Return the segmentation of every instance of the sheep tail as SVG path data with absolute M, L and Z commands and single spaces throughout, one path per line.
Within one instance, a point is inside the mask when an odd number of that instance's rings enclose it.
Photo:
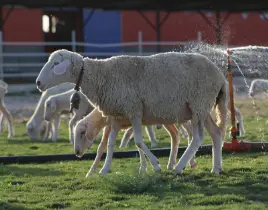
M 222 87 L 216 99 L 216 106 L 215 104 L 216 112 L 217 126 L 220 128 L 222 136 L 222 141 L 226 140 L 225 139 L 226 129 L 227 122 L 227 118 L 228 106 L 227 108 L 228 102 L 228 95 L 227 91 L 228 91 L 227 87 L 227 83 L 225 83 Z

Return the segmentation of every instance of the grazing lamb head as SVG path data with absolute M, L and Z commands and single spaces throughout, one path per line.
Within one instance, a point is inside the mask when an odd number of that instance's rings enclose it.
M 36 124 L 34 120 L 32 121 L 27 123 L 26 126 L 27 133 L 29 137 L 32 141 L 38 140 L 38 139 L 40 135 L 40 126 L 36 125 Z
M 85 151 L 87 148 L 90 149 L 99 132 L 95 129 L 91 129 L 91 126 L 86 124 L 82 121 L 78 122 L 74 129 L 74 151 L 76 156 L 80 158 L 84 155 Z M 90 131 L 93 130 L 92 132 Z

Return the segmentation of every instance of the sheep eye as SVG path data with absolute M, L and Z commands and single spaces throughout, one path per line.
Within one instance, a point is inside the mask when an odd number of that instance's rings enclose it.
M 47 104 L 47 108 L 48 107 L 51 105 Z
M 58 65 L 60 63 L 56 61 L 55 60 L 54 65 Z

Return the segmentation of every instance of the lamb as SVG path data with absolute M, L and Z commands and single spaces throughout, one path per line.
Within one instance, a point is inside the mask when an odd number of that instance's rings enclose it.
M 35 110 L 33 114 L 29 120 L 26 125 L 26 130 L 28 135 L 31 140 L 35 140 L 39 139 L 41 130 L 45 130 L 45 134 L 42 138 L 43 141 L 47 139 L 49 134 L 50 130 L 52 130 L 52 138 L 51 136 L 52 141 L 56 141 L 57 139 L 57 133 L 60 117 L 60 115 L 55 116 L 53 127 L 50 122 L 46 122 L 44 119 L 44 104 L 47 98 L 52 95 L 65 91 L 72 89 L 74 85 L 70 83 L 65 83 L 67 84 L 62 84 L 52 88 L 42 93 L 42 94 L 37 105 Z
M 249 90 L 249 96 L 251 97 L 255 97 L 257 94 L 264 93 L 267 95 L 268 91 L 268 80 L 264 79 L 254 79 L 251 83 Z
M 0 119 L 1 131 L 5 130 L 4 129 L 4 123 L 5 118 L 7 119 L 8 123 L 8 138 L 12 138 L 14 135 L 15 134 L 13 124 L 13 120 L 12 116 L 5 106 L 4 101 L 5 94 L 8 93 L 8 84 L 1 80 L 0 81 L 0 113 L 1 111 Z
M 107 117 L 103 117 L 101 112 L 96 108 L 90 113 L 86 117 L 79 121 L 75 127 L 75 136 L 74 140 L 75 144 L 75 148 L 79 147 L 80 148 L 78 156 L 82 157 L 86 149 L 91 147 L 96 137 L 103 127 L 105 127 L 103 131 L 103 136 L 98 148 L 96 157 L 89 171 L 86 176 L 87 177 L 93 174 L 97 168 L 101 159 L 103 153 L 107 144 L 108 138 L 111 128 L 109 120 Z M 165 129 L 167 130 L 170 135 L 172 140 L 171 143 L 171 151 L 169 161 L 167 168 L 171 170 L 175 163 L 178 149 L 179 141 L 178 131 L 175 125 L 165 125 Z M 138 148 L 140 155 L 140 172 L 146 171 L 147 169 L 146 159 L 143 152 Z M 130 121 L 121 119 L 121 122 L 124 128 L 131 126 Z M 193 168 L 197 165 L 193 156 L 190 161 L 190 167 Z
M 62 93 L 56 94 L 48 97 L 46 101 L 45 102 L 45 107 L 44 118 L 46 121 L 50 121 L 58 115 L 59 116 L 62 112 L 67 111 L 70 109 L 70 98 L 73 93 L 75 93 L 75 89 L 71 89 Z M 90 113 L 93 109 L 93 108 L 86 97 L 82 94 L 80 94 L 81 98 L 79 110 L 74 109 L 74 113 L 72 117 L 69 122 L 69 139 L 72 144 L 73 144 L 74 140 L 73 139 L 73 128 L 77 121 L 81 119 L 82 119 L 82 117 Z
M 195 154 L 204 138 L 204 125 L 213 139 L 213 163 L 212 172 L 219 174 L 222 169 L 222 139 L 224 139 L 227 113 L 227 85 L 225 77 L 216 65 L 206 57 L 202 55 L 193 53 L 181 53 L 175 52 L 161 53 L 149 56 L 116 56 L 106 59 L 97 59 L 83 58 L 80 54 L 66 50 L 57 50 L 51 54 L 47 62 L 43 67 L 36 80 L 37 88 L 42 91 L 64 82 L 76 83 L 80 74 L 84 74 L 80 82 L 81 90 L 87 97 L 93 106 L 98 108 L 104 116 L 111 117 L 111 130 L 109 137 L 108 149 L 104 166 L 101 172 L 103 174 L 108 173 L 111 163 L 113 151 L 113 146 L 121 126 L 120 122 L 120 118 L 127 118 L 132 126 L 136 145 L 148 158 L 155 171 L 161 171 L 158 159 L 152 153 L 143 141 L 142 136 L 142 125 L 168 124 L 182 123 L 191 119 L 193 139 L 188 147 L 173 170 L 177 174 L 181 173 L 191 158 Z M 210 113 L 214 106 L 217 112 L 217 125 L 213 120 Z M 79 148 L 76 148 L 76 154 L 80 153 Z

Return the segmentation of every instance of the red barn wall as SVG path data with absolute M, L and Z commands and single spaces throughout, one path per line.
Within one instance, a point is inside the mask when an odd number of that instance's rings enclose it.
M 3 37 L 4 41 L 21 42 L 23 41 L 28 42 L 40 42 L 44 40 L 43 38 L 42 23 L 42 10 L 40 9 L 31 9 L 15 8 L 10 14 L 7 20 L 4 25 L 3 32 Z M 8 11 L 8 8 L 4 8 L 3 11 L 3 18 L 5 17 Z
M 237 14 L 230 14 L 222 26 L 222 36 L 223 44 L 230 45 L 264 45 L 268 46 L 268 38 L 267 34 L 268 30 L 268 21 L 260 18 L 260 13 L 247 13 L 247 17 L 243 19 L 242 13 Z M 193 12 L 175 12 L 170 14 L 169 18 L 167 20 L 163 25 L 161 31 L 161 41 L 190 41 L 197 40 L 198 31 L 202 32 L 202 39 L 209 43 L 216 43 L 216 34 L 214 30 L 199 13 Z M 138 31 L 143 31 L 143 41 L 156 41 L 156 32 L 141 16 L 138 12 L 132 11 L 122 11 L 122 42 L 138 41 Z M 156 17 L 154 12 L 144 12 L 145 16 L 153 23 L 155 24 Z M 204 13 L 208 20 L 214 25 L 216 24 L 216 20 L 215 13 L 213 13 L 209 16 L 205 13 Z M 225 18 L 226 14 L 221 13 L 222 22 Z M 163 18 L 167 13 L 161 13 L 161 18 Z

